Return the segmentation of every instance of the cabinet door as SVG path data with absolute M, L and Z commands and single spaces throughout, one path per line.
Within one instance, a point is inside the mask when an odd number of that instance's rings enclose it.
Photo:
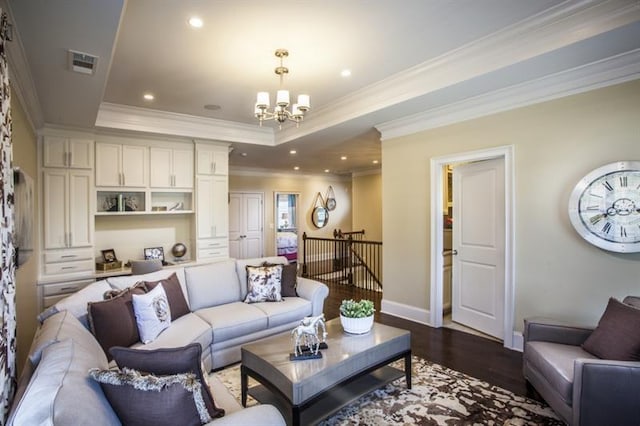
M 147 148 L 143 146 L 123 145 L 122 148 L 122 162 L 123 186 L 132 187 L 144 187 L 147 183 Z
M 92 180 L 90 171 L 73 170 L 69 172 L 69 207 L 68 209 L 69 215 L 68 219 L 69 227 L 68 247 L 84 247 L 92 245 L 93 227 L 93 217 L 91 209 L 92 191 Z
M 168 188 L 173 186 L 172 171 L 172 150 L 163 148 L 150 148 L 150 186 L 154 188 Z
M 96 167 L 95 171 L 96 181 L 96 186 L 120 186 L 122 181 L 121 176 L 122 171 L 120 166 L 122 154 L 122 145 L 117 144 L 97 143 L 96 146 Z
M 214 165 L 213 152 L 206 150 L 197 150 L 196 157 L 196 170 L 197 174 L 201 174 L 208 175 L 213 174 Z
M 222 151 L 213 151 L 214 174 L 219 175 L 228 175 L 228 150 Z
M 210 238 L 214 236 L 213 226 L 213 178 L 206 176 L 198 176 L 196 182 L 196 218 L 197 238 Z
M 187 150 L 177 150 L 173 150 L 173 186 L 177 188 L 193 189 L 193 177 L 194 173 L 193 166 L 194 161 L 193 158 L 193 151 Z
M 228 236 L 229 227 L 228 222 L 229 203 L 228 194 L 228 178 L 217 176 L 213 178 L 213 192 L 212 196 L 213 212 L 213 237 L 224 237 Z
M 67 244 L 67 222 L 68 190 L 68 171 L 62 170 L 45 170 L 43 188 L 44 194 L 43 198 L 44 206 L 44 249 L 64 248 Z
M 82 169 L 93 169 L 94 157 L 94 141 L 89 139 L 77 139 L 73 138 L 68 141 L 69 164 L 67 165 L 71 168 Z
M 67 167 L 67 139 L 62 137 L 55 137 L 47 136 L 44 138 L 43 149 L 43 157 L 44 167 Z

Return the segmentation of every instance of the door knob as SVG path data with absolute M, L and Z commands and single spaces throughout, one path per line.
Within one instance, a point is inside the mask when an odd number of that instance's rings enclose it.
M 458 254 L 457 250 L 453 249 L 455 250 L 452 250 L 452 255 L 454 255 L 454 256 Z

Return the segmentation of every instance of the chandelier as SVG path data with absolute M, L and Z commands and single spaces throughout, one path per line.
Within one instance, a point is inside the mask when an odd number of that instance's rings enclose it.
M 276 97 L 276 104 L 272 111 L 269 110 L 270 104 L 270 97 L 268 92 L 258 92 L 255 107 L 255 116 L 259 121 L 261 127 L 264 120 L 277 120 L 281 130 L 282 124 L 288 120 L 295 122 L 297 128 L 304 117 L 304 115 L 310 108 L 310 99 L 309 95 L 303 94 L 298 95 L 297 103 L 295 103 L 291 106 L 291 110 L 287 109 L 289 105 L 289 91 L 282 88 L 284 75 L 290 71 L 283 64 L 283 58 L 288 56 L 289 52 L 285 49 L 277 49 L 274 54 L 280 61 L 280 65 L 275 68 L 275 73 L 280 77 L 280 88 L 277 92 Z

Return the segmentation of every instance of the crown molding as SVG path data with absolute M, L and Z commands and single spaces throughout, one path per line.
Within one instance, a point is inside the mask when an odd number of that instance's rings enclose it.
M 529 18 L 394 75 L 350 94 L 306 117 L 301 128 L 289 127 L 275 135 L 276 144 L 288 142 L 313 133 L 453 85 L 558 49 L 640 20 L 640 1 L 616 0 L 595 3 L 591 0 L 566 1 Z
M 380 131 L 382 141 L 456 123 L 547 101 L 633 80 L 640 78 L 640 48 L 632 51 L 592 63 L 498 90 L 432 109 L 400 119 L 374 126 Z
M 13 41 L 5 42 L 7 61 L 9 66 L 10 82 L 13 92 L 17 97 L 23 107 L 29 123 L 33 130 L 36 131 L 44 125 L 44 120 L 34 81 L 32 77 L 22 41 L 11 10 L 10 6 L 6 0 L 0 0 L 0 7 L 7 15 L 8 21 L 14 26 L 13 37 Z
M 352 173 L 352 177 L 358 177 L 372 175 L 379 175 L 382 173 L 381 166 L 380 168 L 361 171 L 356 171 Z
M 103 102 L 100 106 L 95 125 L 99 127 L 110 128 L 133 131 L 164 134 L 194 138 L 219 140 L 231 142 L 238 142 L 274 146 L 274 133 L 272 128 L 261 128 L 253 125 L 170 112 Z
M 321 179 L 338 182 L 351 182 L 351 174 L 345 175 L 338 175 L 327 173 L 317 174 L 285 172 L 259 168 L 254 168 L 236 167 L 230 166 L 229 171 L 229 176 L 255 177 L 259 177 L 299 179 Z

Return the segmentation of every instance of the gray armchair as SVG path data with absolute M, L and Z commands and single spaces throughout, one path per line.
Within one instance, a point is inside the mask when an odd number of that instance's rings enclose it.
M 617 361 L 600 359 L 582 349 L 581 345 L 592 332 L 592 328 L 574 326 L 544 319 L 525 319 L 524 338 L 523 370 L 525 378 L 560 417 L 570 425 L 594 426 L 607 425 L 640 425 L 640 362 L 630 361 Z

